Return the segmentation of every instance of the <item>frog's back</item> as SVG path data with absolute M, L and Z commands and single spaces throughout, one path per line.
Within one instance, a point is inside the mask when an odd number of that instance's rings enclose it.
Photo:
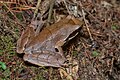
M 67 26 L 70 25 L 77 25 L 81 26 L 82 24 L 82 22 L 80 20 L 76 19 L 71 19 L 65 18 L 67 19 L 63 19 L 56 23 L 50 26 L 46 27 L 36 36 L 34 38 L 29 45 L 29 46 L 32 45 L 33 45 L 37 43 L 41 43 L 40 44 L 45 41 L 45 40 L 50 38 L 51 36 L 55 34 L 60 30 L 65 30 L 63 29 L 70 30 L 68 29 L 72 28 L 77 26 Z M 71 28 L 69 28 L 69 27 L 70 27 Z

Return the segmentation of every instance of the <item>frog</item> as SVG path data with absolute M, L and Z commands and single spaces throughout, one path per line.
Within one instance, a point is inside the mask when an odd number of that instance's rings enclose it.
M 17 42 L 17 53 L 21 54 L 24 53 L 23 60 L 36 65 L 41 66 L 59 67 L 63 66 L 66 60 L 62 47 L 65 43 L 69 41 L 77 35 L 71 37 L 70 36 L 71 34 L 82 27 L 83 23 L 82 21 L 77 18 L 72 17 L 66 18 L 62 19 L 59 21 L 49 26 L 47 26 L 41 30 L 42 31 L 36 33 L 37 30 L 36 29 L 34 24 L 32 24 L 28 25 L 28 26 L 22 33 L 20 37 Z M 75 33 L 77 34 L 77 32 Z

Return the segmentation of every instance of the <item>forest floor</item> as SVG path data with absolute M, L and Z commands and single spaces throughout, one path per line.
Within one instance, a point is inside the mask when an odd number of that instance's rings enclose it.
M 0 80 L 120 80 L 120 1 L 118 0 L 37 0 L 4 0 L 0 0 Z M 17 40 L 18 40 L 22 32 L 27 26 L 31 21 L 34 16 L 39 13 L 42 16 L 38 16 L 42 19 L 41 20 L 45 22 L 44 26 L 53 24 L 58 21 L 62 18 L 66 17 L 69 15 L 73 15 L 83 21 L 84 23 L 83 27 L 80 32 L 80 36 L 76 36 L 71 42 L 68 42 L 68 45 L 63 46 L 63 48 L 65 56 L 68 60 L 70 62 L 75 65 L 70 65 L 67 67 L 60 68 L 48 67 L 43 67 L 34 65 L 23 60 L 23 55 L 18 54 L 16 51 Z M 39 3 L 38 7 L 35 6 Z

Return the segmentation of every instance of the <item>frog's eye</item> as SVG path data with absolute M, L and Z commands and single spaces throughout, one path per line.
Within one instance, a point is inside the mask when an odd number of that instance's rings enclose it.
M 55 50 L 56 52 L 60 52 L 59 51 L 56 47 Z

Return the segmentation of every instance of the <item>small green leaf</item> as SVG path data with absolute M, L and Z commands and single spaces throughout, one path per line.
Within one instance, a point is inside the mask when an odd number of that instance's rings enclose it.
M 72 54 L 72 55 L 76 57 L 78 55 L 77 51 L 73 51 Z
M 92 54 L 93 57 L 95 57 L 99 55 L 100 54 L 96 51 L 93 51 Z
M 13 51 L 9 51 L 10 54 L 15 54 L 15 52 Z
M 116 25 L 112 25 L 111 28 L 113 30 L 117 30 L 118 28 L 118 26 Z
M 0 53 L 5 52 L 2 50 L 0 50 Z
M 17 28 L 16 27 L 15 32 L 19 32 L 19 29 Z
M 6 68 L 6 66 L 4 62 L 0 62 L 0 66 L 4 71 Z
M 0 50 L 0 56 L 2 56 L 2 55 L 4 51 L 5 50 Z
M 7 69 L 3 72 L 3 74 L 5 78 L 5 80 L 10 80 L 8 79 L 10 76 L 10 69 L 9 68 Z

